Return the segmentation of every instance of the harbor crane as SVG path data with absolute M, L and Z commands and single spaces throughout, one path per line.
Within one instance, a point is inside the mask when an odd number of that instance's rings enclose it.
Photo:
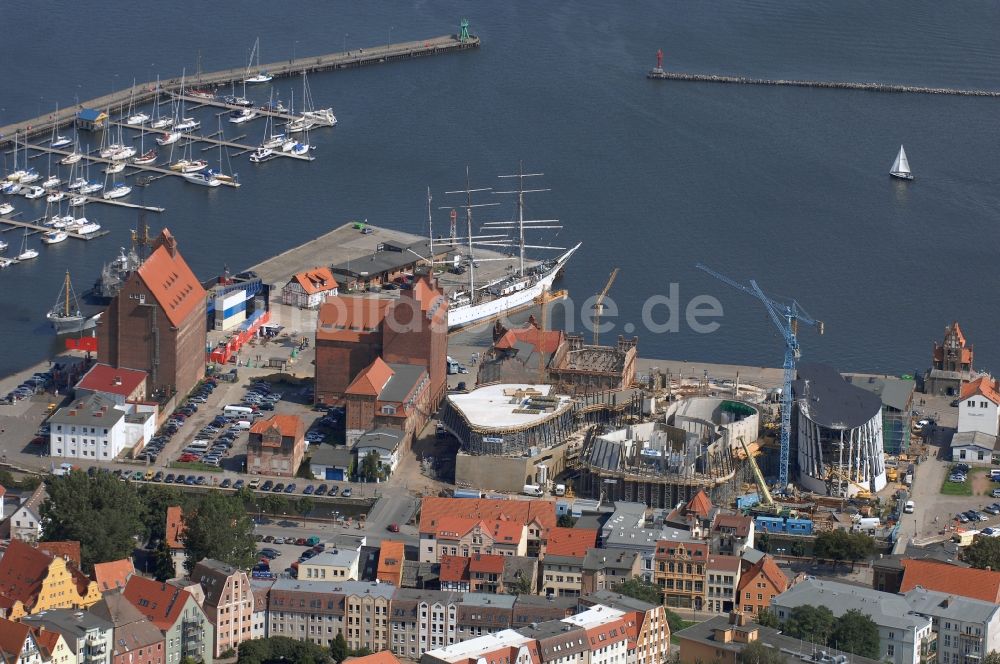
M 599 346 L 599 337 L 600 319 L 603 308 L 603 302 L 615 280 L 619 271 L 619 267 L 614 267 L 602 291 L 597 296 L 594 305 L 594 309 L 593 324 L 594 328 L 593 333 L 593 346 Z
M 792 399 L 792 382 L 795 378 L 795 364 L 800 355 L 798 336 L 799 323 L 815 327 L 821 335 L 824 330 L 823 322 L 814 319 L 794 300 L 784 303 L 766 295 L 754 279 L 747 286 L 711 269 L 701 262 L 695 266 L 734 288 L 759 299 L 767 311 L 772 321 L 782 335 L 785 341 L 784 370 L 784 378 L 781 407 L 780 450 L 779 476 L 778 485 L 780 491 L 785 491 L 789 483 L 790 436 Z

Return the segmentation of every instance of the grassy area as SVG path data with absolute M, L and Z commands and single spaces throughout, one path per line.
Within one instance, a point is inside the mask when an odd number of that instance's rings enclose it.
M 222 473 L 224 469 L 214 466 L 198 462 L 184 462 L 176 461 L 169 464 L 169 467 L 178 469 L 216 473 Z
M 696 621 L 681 620 L 680 623 L 679 629 L 671 629 L 671 634 L 670 639 L 671 643 L 675 645 L 679 645 L 679 639 L 676 635 L 676 632 L 696 624 Z
M 944 495 L 961 496 L 973 496 L 972 486 L 972 482 L 969 478 L 963 483 L 951 482 L 946 477 L 939 492 Z

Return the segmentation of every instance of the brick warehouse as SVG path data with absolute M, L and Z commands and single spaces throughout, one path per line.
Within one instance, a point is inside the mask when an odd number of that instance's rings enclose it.
M 316 334 L 316 401 L 325 404 L 341 403 L 349 386 L 358 375 L 380 357 L 387 363 L 409 364 L 426 367 L 430 380 L 430 406 L 435 409 L 446 393 L 447 321 L 447 298 L 430 275 L 424 272 L 415 275 L 412 288 L 401 291 L 398 298 L 337 296 L 328 298 L 319 310 Z
M 146 371 L 148 375 L 148 389 L 151 395 L 186 394 L 205 374 L 204 356 L 206 344 L 206 292 L 178 251 L 176 240 L 165 228 L 156 239 L 150 256 L 131 274 L 99 320 L 97 330 L 99 361 L 115 367 Z

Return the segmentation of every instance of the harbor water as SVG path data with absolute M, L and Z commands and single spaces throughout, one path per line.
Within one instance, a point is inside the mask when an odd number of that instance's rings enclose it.
M 975 348 L 978 368 L 1000 367 L 1000 347 L 989 332 L 1000 327 L 1000 309 L 986 302 L 998 279 L 994 265 L 1000 238 L 1000 189 L 997 185 L 997 99 L 646 80 L 660 47 L 668 70 L 789 79 L 885 82 L 928 86 L 995 89 L 1000 78 L 999 3 L 954 7 L 924 0 L 898 5 L 857 0 L 822 0 L 802 5 L 774 0 L 739 2 L 457 2 L 321 3 L 294 17 L 283 4 L 246 0 L 238 12 L 214 10 L 203 3 L 105 3 L 105 11 L 87 13 L 66 0 L 54 0 L 44 9 L 18 2 L 6 7 L 0 78 L 0 126 L 144 81 L 202 70 L 240 66 L 259 35 L 263 62 L 454 33 L 463 17 L 484 42 L 477 51 L 310 76 L 309 83 L 316 106 L 332 106 L 340 124 L 311 132 L 315 162 L 277 160 L 255 167 L 243 156 L 232 159 L 241 189 L 192 187 L 173 177 L 135 188 L 127 201 L 166 206 L 166 213 L 147 215 L 152 230 L 168 225 L 200 279 L 245 268 L 355 218 L 413 233 L 426 232 L 425 187 L 431 186 L 435 207 L 461 203 L 443 192 L 462 187 L 467 164 L 473 187 L 509 188 L 496 174 L 516 172 L 519 159 L 553 191 L 528 198 L 532 218 L 559 218 L 566 228 L 533 239 L 561 247 L 584 242 L 561 281 L 578 305 L 569 325 L 581 330 L 580 303 L 601 289 L 613 266 L 623 268 L 610 293 L 618 315 L 606 310 L 604 342 L 634 326 L 641 356 L 772 366 L 781 364 L 782 342 L 760 303 L 693 268 L 700 261 L 743 282 L 753 277 L 770 294 L 794 297 L 825 325 L 826 335 L 802 332 L 803 359 L 831 362 L 840 369 L 900 373 L 924 367 L 946 324 L 957 318 Z M 44 320 L 68 268 L 80 293 L 128 240 L 136 212 L 92 204 L 85 211 L 112 232 L 103 238 L 42 247 L 36 235 L 28 241 L 42 256 L 0 272 L 0 374 L 40 360 L 58 344 Z M 698 295 L 715 295 L 724 307 L 718 331 L 698 334 L 683 319 L 685 306 Z M 667 332 L 645 330 L 641 314 L 652 296 L 671 296 L 673 283 L 680 321 L 666 326 L 667 305 L 654 306 L 653 317 Z M 265 103 L 272 87 L 283 101 L 301 103 L 302 81 L 284 78 L 246 91 Z M 887 172 L 900 145 L 904 143 L 916 180 L 894 182 Z M 263 120 L 223 127 L 227 135 L 255 145 L 264 136 Z M 12 198 L 26 220 L 42 216 L 45 203 Z M 193 110 L 207 134 L 217 129 L 214 110 Z M 0 235 L 16 255 L 22 235 L 11 230 Z M 195 148 L 196 156 L 216 164 L 219 151 Z M 481 220 L 514 215 L 509 202 Z M 447 210 L 436 211 L 435 230 L 447 228 Z M 49 166 L 44 155 L 31 162 L 43 175 Z M 104 178 L 99 166 L 91 166 L 91 179 Z

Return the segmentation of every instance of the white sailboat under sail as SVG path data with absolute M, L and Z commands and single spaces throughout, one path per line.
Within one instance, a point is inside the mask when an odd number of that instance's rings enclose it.
M 890 175 L 897 178 L 905 180 L 913 180 L 913 176 L 911 171 L 905 151 L 902 144 L 890 170 Z

